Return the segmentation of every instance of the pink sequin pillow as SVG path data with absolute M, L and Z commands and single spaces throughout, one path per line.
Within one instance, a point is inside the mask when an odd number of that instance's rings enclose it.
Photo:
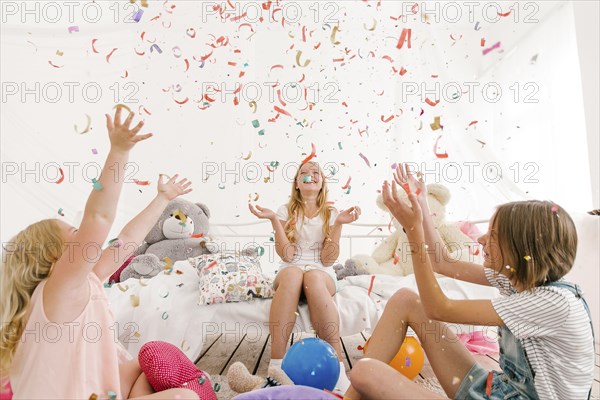
M 175 388 L 186 388 L 191 390 L 198 394 L 202 400 L 218 400 L 210 380 L 206 374 L 194 365 L 180 349 L 170 343 L 159 341 L 151 341 L 143 345 L 138 355 L 139 363 L 142 370 L 145 374 L 152 388 L 158 392 Z

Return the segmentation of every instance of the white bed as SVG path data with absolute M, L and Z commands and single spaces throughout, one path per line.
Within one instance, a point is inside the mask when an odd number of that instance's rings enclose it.
M 191 360 L 196 360 L 201 353 L 203 342 L 209 335 L 218 333 L 259 338 L 263 333 L 268 332 L 268 316 L 271 300 L 256 300 L 246 303 L 234 303 L 198 306 L 198 277 L 195 269 L 186 260 L 174 264 L 173 274 L 167 275 L 162 273 L 146 282 L 132 279 L 106 289 L 116 321 L 114 330 L 130 353 L 135 356 L 144 342 L 155 340 L 164 340 L 179 346 Z M 383 311 L 386 302 L 395 291 L 403 287 L 416 289 L 414 276 L 396 277 L 385 275 L 375 276 L 372 293 L 367 295 L 372 276 L 349 277 L 340 283 L 340 289 L 334 298 L 341 317 L 340 336 L 346 336 L 373 329 Z M 600 227 L 600 218 L 580 213 L 572 213 L 579 235 L 578 254 L 573 268 L 566 278 L 582 286 L 591 309 L 596 331 L 598 331 L 598 281 L 600 254 L 598 243 Z M 356 224 L 342 238 L 340 260 L 345 260 L 351 254 L 362 252 L 369 253 L 376 241 L 387 236 L 387 226 L 380 230 L 378 225 Z M 227 231 L 220 236 L 229 242 L 229 248 L 233 247 L 234 242 L 269 242 L 269 230 L 266 225 L 254 224 L 221 225 L 212 223 L 216 230 Z M 441 287 L 449 297 L 459 299 L 492 298 L 499 295 L 495 289 L 444 278 L 439 279 Z M 311 331 L 307 305 L 300 305 L 295 328 L 297 332 Z M 267 261 L 269 257 L 261 257 L 261 268 L 268 274 L 274 273 L 277 263 Z M 454 325 L 456 329 L 466 332 L 485 329 L 489 338 L 496 334 L 494 329 Z M 139 296 L 139 306 L 133 308 L 131 295 Z M 251 232 L 242 232 L 242 228 L 247 228 Z M 183 272 L 177 275 L 176 270 Z
M 180 347 L 191 360 L 199 358 L 205 338 L 215 333 L 259 338 L 268 331 L 268 317 L 271 300 L 256 299 L 250 302 L 209 305 L 198 305 L 198 274 L 187 260 L 174 263 L 173 273 L 166 275 L 162 272 L 150 280 L 131 279 L 106 289 L 116 321 L 114 328 L 123 344 L 133 356 L 145 342 L 153 340 L 167 341 Z M 395 291 L 403 287 L 416 289 L 414 275 L 403 277 L 375 275 L 370 297 L 367 292 L 371 283 L 371 275 L 348 277 L 338 283 L 339 288 L 334 300 L 341 316 L 340 335 L 345 336 L 373 329 L 382 313 L 387 301 Z M 439 283 L 448 296 L 458 299 L 493 298 L 499 294 L 495 289 L 458 281 L 442 277 Z M 373 248 L 373 242 L 387 236 L 380 232 L 377 225 L 361 224 L 353 229 L 367 229 L 367 233 L 347 233 L 341 241 L 342 253 L 348 256 L 357 252 L 358 244 Z M 238 230 L 245 226 L 256 232 L 256 224 L 240 224 L 233 228 L 230 224 L 225 227 L 232 232 L 219 235 L 226 240 L 261 242 L 261 236 L 268 242 L 268 235 L 243 233 Z M 308 308 L 306 304 L 299 306 L 295 332 L 308 332 L 312 330 L 308 313 Z M 273 274 L 277 264 L 264 255 L 261 259 L 261 267 L 266 274 Z M 484 329 L 481 327 L 454 326 L 464 332 Z M 131 296 L 139 300 L 139 306 L 133 307 Z M 345 260 L 345 256 L 340 256 L 340 260 Z

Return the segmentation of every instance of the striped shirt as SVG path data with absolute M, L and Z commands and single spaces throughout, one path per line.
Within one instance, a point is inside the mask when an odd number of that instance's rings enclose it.
M 540 399 L 586 399 L 594 378 L 594 361 L 595 355 L 590 320 L 582 302 L 568 289 L 550 286 L 539 286 L 530 291 L 517 292 L 506 276 L 497 274 L 493 270 L 485 268 L 486 276 L 491 285 L 499 289 L 502 296 L 492 300 L 493 306 L 505 325 L 521 343 L 534 375 L 534 385 Z

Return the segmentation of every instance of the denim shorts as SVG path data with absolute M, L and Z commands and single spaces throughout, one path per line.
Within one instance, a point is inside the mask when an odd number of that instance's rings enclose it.
M 538 399 L 537 393 L 529 394 L 526 388 L 519 387 L 518 383 L 511 381 L 505 373 L 501 371 L 492 371 L 493 375 L 491 387 L 491 393 L 488 397 L 486 393 L 486 389 L 489 371 L 485 369 L 476 363 L 467 374 L 464 378 L 454 398 L 458 400 L 468 400 L 472 399 L 481 400 L 521 400 Z

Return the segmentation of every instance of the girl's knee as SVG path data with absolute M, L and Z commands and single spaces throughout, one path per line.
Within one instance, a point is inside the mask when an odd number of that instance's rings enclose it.
M 363 392 L 367 389 L 368 385 L 375 381 L 378 381 L 376 369 L 375 360 L 368 358 L 363 358 L 355 364 L 350 372 L 349 379 L 353 388 L 359 392 Z
M 327 283 L 326 283 L 329 278 L 324 272 L 316 270 L 311 270 L 304 273 L 303 280 L 303 287 L 304 291 L 307 295 L 319 293 L 328 293 Z
M 300 269 L 295 267 L 288 267 L 278 273 L 276 281 L 276 290 L 282 287 L 288 289 L 301 288 L 303 280 L 303 276 L 304 272 Z
M 418 294 L 414 291 L 407 288 L 403 288 L 394 293 L 390 299 L 388 303 L 396 306 L 405 307 L 420 307 L 420 299 Z

